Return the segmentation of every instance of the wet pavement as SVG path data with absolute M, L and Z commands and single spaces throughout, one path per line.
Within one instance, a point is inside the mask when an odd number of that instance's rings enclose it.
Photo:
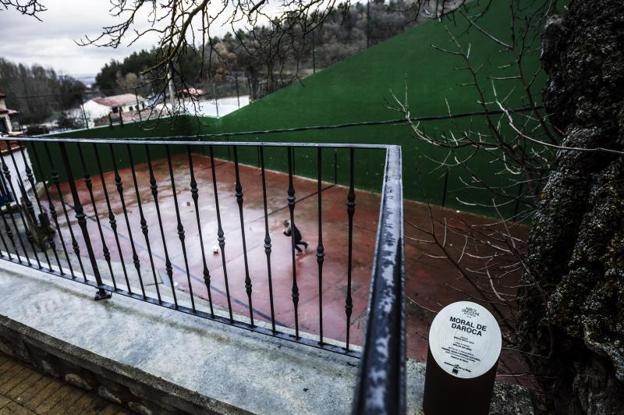
M 219 197 L 219 210 L 225 238 L 226 269 L 233 313 L 249 317 L 252 308 L 255 319 L 270 322 L 271 318 L 267 257 L 265 251 L 265 228 L 261 173 L 258 168 L 240 165 L 246 250 L 244 255 L 240 215 L 235 193 L 235 170 L 233 162 L 216 161 L 217 192 Z M 346 337 L 346 321 L 345 308 L 348 262 L 347 188 L 323 182 L 322 200 L 324 257 L 322 291 L 324 336 L 343 342 Z M 295 223 L 309 245 L 307 252 L 295 257 L 299 298 L 299 330 L 319 334 L 319 276 L 316 249 L 318 243 L 317 182 L 296 176 L 294 182 L 296 200 Z M 292 259 L 290 238 L 284 235 L 283 221 L 290 218 L 287 200 L 288 175 L 281 173 L 266 171 L 268 225 L 271 241 L 270 259 L 276 324 L 294 328 L 294 310 L 292 298 Z M 133 261 L 132 239 L 138 256 L 143 284 L 154 296 L 154 282 L 147 242 L 141 230 L 140 211 L 130 168 L 119 170 L 130 231 L 126 225 L 122 201 L 117 191 L 113 172 L 105 173 L 104 178 L 116 221 L 121 250 L 132 292 L 141 293 L 141 287 Z M 354 217 L 352 283 L 353 311 L 351 322 L 351 343 L 360 344 L 362 339 L 379 207 L 379 195 L 357 191 Z M 198 206 L 207 267 L 210 273 L 212 302 L 223 310 L 228 309 L 224 270 L 217 237 L 218 223 L 209 157 L 194 155 L 193 162 L 199 195 Z M 172 160 L 178 207 L 183 228 L 191 285 L 194 296 L 209 299 L 203 276 L 203 261 L 197 221 L 190 185 L 191 179 L 186 156 L 174 156 Z M 169 258 L 173 266 L 173 275 L 177 290 L 189 291 L 184 252 L 178 234 L 176 209 L 166 159 L 152 162 L 158 187 L 158 199 Z M 159 225 L 157 212 L 150 186 L 149 170 L 144 163 L 135 166 L 143 214 L 148 228 L 148 238 L 158 282 L 167 282 L 165 251 Z M 99 268 L 105 279 L 110 278 L 89 193 L 83 181 L 79 181 L 78 190 L 88 221 L 88 227 L 94 251 L 99 258 Z M 122 263 L 113 230 L 109 222 L 105 196 L 99 177 L 93 177 L 93 193 L 105 240 L 114 262 Z M 70 222 L 80 244 L 80 251 L 86 271 L 90 275 L 91 269 L 74 215 L 70 210 Z M 59 202 L 55 204 L 64 238 L 71 257 L 71 237 Z M 61 188 L 68 209 L 73 205 L 68 183 L 62 183 Z M 252 285 L 251 308 L 245 286 L 245 260 Z M 115 276 L 117 284 L 126 285 L 123 272 Z M 164 295 L 172 289 L 168 286 L 159 284 L 159 289 Z M 57 235 L 57 247 L 61 246 Z
M 296 194 L 295 222 L 309 245 L 307 252 L 295 259 L 299 296 L 299 330 L 314 334 L 319 334 L 319 297 L 323 303 L 323 335 L 344 342 L 346 335 L 345 299 L 347 294 L 348 244 L 347 188 L 323 182 L 322 234 L 325 251 L 322 286 L 319 291 L 319 270 L 316 253 L 318 239 L 317 182 L 296 176 L 294 182 Z M 504 315 L 514 312 L 512 304 L 498 304 L 480 293 L 483 284 L 495 284 L 498 291 L 513 298 L 515 281 L 469 281 L 460 274 L 451 261 L 434 257 L 441 254 L 436 247 L 422 242 L 428 236 L 417 229 L 430 229 L 432 217 L 458 227 L 468 224 L 487 225 L 489 219 L 410 201 L 405 201 L 405 229 L 408 356 L 421 361 L 426 360 L 429 325 L 435 313 L 448 303 L 459 300 L 475 299 L 487 306 L 501 308 Z M 240 174 L 244 201 L 243 206 L 246 258 L 244 254 L 239 210 L 236 195 L 234 163 L 218 160 L 215 163 L 221 220 L 225 237 L 225 262 L 233 313 L 248 317 L 252 309 L 255 321 L 271 322 L 271 313 L 267 259 L 265 248 L 265 221 L 261 174 L 258 168 L 240 165 Z M 111 252 L 113 273 L 117 284 L 126 286 L 122 258 L 132 291 L 141 294 L 140 274 L 147 294 L 156 298 L 156 284 L 162 297 L 171 297 L 171 286 L 167 282 L 166 257 L 147 166 L 139 163 L 136 168 L 140 200 L 148 231 L 147 241 L 142 231 L 140 210 L 130 168 L 120 170 L 124 200 L 130 228 L 126 225 L 122 201 L 116 189 L 114 172 L 107 172 L 104 177 L 117 227 L 120 251 L 108 217 L 106 198 L 99 177 L 93 177 L 93 193 L 106 245 Z M 189 293 L 189 275 L 194 296 L 209 299 L 203 273 L 203 260 L 195 209 L 190 185 L 191 181 L 187 156 L 173 156 L 173 165 L 177 202 L 184 234 L 189 274 L 179 236 L 175 203 L 166 160 L 153 161 L 153 166 L 158 188 L 158 199 L 167 249 L 177 290 Z M 283 221 L 290 218 L 287 200 L 288 174 L 266 171 L 267 219 L 271 241 L 270 262 L 276 324 L 294 328 L 294 309 L 291 295 L 293 276 L 290 238 L 283 235 Z M 354 217 L 352 283 L 353 311 L 350 327 L 351 344 L 362 344 L 380 202 L 380 194 L 356 191 L 356 207 Z M 212 301 L 217 309 L 228 310 L 224 270 L 217 238 L 218 224 L 209 157 L 194 154 L 193 161 L 198 190 L 198 205 L 206 263 L 210 274 Z M 111 278 L 89 193 L 83 179 L 78 184 L 79 195 L 88 219 L 87 224 L 100 272 L 108 282 Z M 527 384 L 528 379 L 513 375 L 526 369 L 518 354 L 504 350 L 499 380 Z M 72 207 L 73 203 L 68 184 L 64 182 L 61 187 L 73 231 L 77 237 L 83 264 L 87 274 L 93 274 Z M 64 241 L 72 257 L 71 237 L 58 195 L 51 187 Z M 446 238 L 449 249 L 457 255 L 465 248 L 462 238 L 448 234 Z M 245 285 L 245 261 L 252 285 L 251 308 Z M 65 262 L 58 233 L 55 238 L 61 262 Z M 139 265 L 139 273 L 135 268 L 131 241 L 133 239 Z M 179 302 L 190 307 L 189 295 L 180 295 Z M 76 271 L 81 266 L 75 261 L 71 261 Z

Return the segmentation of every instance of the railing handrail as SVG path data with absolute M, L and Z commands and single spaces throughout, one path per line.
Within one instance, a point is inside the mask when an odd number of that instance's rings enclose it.
M 401 146 L 389 146 L 386 154 L 385 177 L 382 193 L 382 197 L 369 296 L 367 326 L 353 408 L 353 414 L 392 414 L 405 413 L 406 408 L 405 391 L 406 376 L 405 371 L 405 333 L 403 208 L 401 168 Z
M 397 146 L 382 144 L 363 144 L 345 143 L 299 142 L 237 141 L 203 141 L 199 138 L 195 140 L 171 140 L 178 137 L 153 137 L 149 139 L 139 139 L 131 137 L 116 138 L 112 137 L 108 138 L 76 138 L 37 136 L 22 136 L 20 137 L 11 137 L 9 141 L 27 142 L 85 143 L 100 144 L 127 144 L 170 145 L 179 145 L 202 146 L 211 145 L 217 147 L 231 146 L 246 147 L 285 147 L 308 148 L 341 148 L 346 149 L 350 148 L 359 149 L 387 150 Z

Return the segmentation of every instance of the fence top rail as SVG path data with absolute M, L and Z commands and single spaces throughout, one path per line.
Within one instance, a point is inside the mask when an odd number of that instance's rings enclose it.
M 373 273 L 369 295 L 366 332 L 358 382 L 356 388 L 353 410 L 353 414 L 405 413 L 405 389 L 406 385 L 405 362 L 405 328 L 403 212 L 402 178 L 401 171 L 402 157 L 400 147 L 396 146 L 387 150 L 384 180 L 373 267 Z
M 129 144 L 172 145 L 207 146 L 223 147 L 227 146 L 252 147 L 279 147 L 322 148 L 349 148 L 364 149 L 387 150 L 397 145 L 375 144 L 341 143 L 288 142 L 238 141 L 203 141 L 198 139 L 190 140 L 180 140 L 179 137 L 154 137 L 147 139 L 130 137 L 118 138 L 71 138 L 40 136 L 31 137 L 5 137 L 9 141 L 26 142 L 44 142 L 77 143 L 112 144 Z

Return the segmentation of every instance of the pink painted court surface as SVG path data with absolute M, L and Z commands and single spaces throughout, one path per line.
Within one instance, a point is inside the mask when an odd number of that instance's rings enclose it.
M 324 257 L 322 291 L 319 290 L 319 272 L 316 253 L 318 239 L 317 182 L 296 176 L 294 183 L 296 193 L 295 222 L 310 247 L 295 260 L 299 293 L 299 326 L 301 331 L 319 335 L 319 297 L 323 304 L 323 336 L 344 342 L 346 337 L 345 299 L 347 294 L 348 244 L 347 188 L 323 182 L 322 201 Z M 450 223 L 486 223 L 488 219 L 413 202 L 405 201 L 405 248 L 408 357 L 426 361 L 428 329 L 434 314 L 447 304 L 454 301 L 479 298 L 475 288 L 466 282 L 448 260 L 433 259 L 427 254 L 436 254 L 435 249 L 418 242 L 424 237 L 415 227 L 430 227 L 430 215 L 438 219 L 446 217 Z M 178 201 L 184 231 L 191 286 L 189 286 L 182 246 L 178 237 L 176 210 L 166 160 L 153 161 L 153 165 L 158 186 L 158 201 L 176 288 L 208 300 L 208 295 L 203 276 L 202 253 L 191 190 L 187 156 L 174 156 L 173 163 Z M 293 277 L 290 238 L 283 235 L 283 221 L 290 218 L 287 201 L 288 175 L 267 170 L 267 206 L 271 245 L 271 264 L 275 319 L 278 325 L 294 328 L 294 314 L 291 290 Z M 244 199 L 244 220 L 248 271 L 252 284 L 251 308 L 256 321 L 271 322 L 271 314 L 267 260 L 265 252 L 265 224 L 261 177 L 259 168 L 240 165 Z M 350 327 L 350 343 L 360 346 L 363 342 L 366 314 L 380 203 L 380 194 L 356 190 L 356 203 L 353 234 L 352 283 L 353 310 Z M 247 318 L 250 314 L 249 300 L 245 288 L 245 264 L 239 210 L 235 195 L 235 172 L 233 163 L 215 160 L 221 218 L 225 235 L 226 268 L 233 312 Z M 130 169 L 120 170 L 131 234 L 126 226 L 121 201 L 116 189 L 113 172 L 105 173 L 105 180 L 117 225 L 121 249 L 132 291 L 140 295 L 141 289 L 134 264 L 130 238 L 134 240 L 144 283 L 150 295 L 156 295 L 146 240 L 141 230 L 139 208 Z M 194 155 L 193 160 L 199 192 L 199 210 L 207 267 L 210 273 L 212 301 L 217 309 L 227 310 L 225 278 L 217 237 L 218 226 L 209 157 Z M 166 282 L 165 255 L 146 165 L 138 163 L 136 170 L 143 211 L 149 231 L 148 237 L 160 293 L 171 298 L 171 288 Z M 88 219 L 88 225 L 99 267 L 105 279 L 110 279 L 90 198 L 83 180 L 77 186 Z M 96 175 L 93 179 L 93 191 L 106 242 L 114 262 L 120 263 L 120 255 L 109 220 L 101 181 Z M 507 374 L 523 371 L 524 365 L 516 354 L 504 352 L 499 371 L 503 381 L 520 381 L 526 384 L 526 379 Z M 72 241 L 58 201 L 56 207 L 65 241 Z M 92 274 L 85 247 L 80 247 L 86 273 Z M 67 206 L 72 204 L 68 183 L 61 186 Z M 117 265 L 115 275 L 117 283 L 126 285 L 123 273 Z M 73 228 L 79 232 L 73 212 L 69 212 Z M 501 292 L 513 293 L 513 288 L 498 286 Z M 190 307 L 187 295 L 179 301 Z M 60 239 L 56 237 L 57 250 L 61 252 Z M 459 240 L 455 249 L 462 249 Z M 66 248 L 71 253 L 71 242 Z

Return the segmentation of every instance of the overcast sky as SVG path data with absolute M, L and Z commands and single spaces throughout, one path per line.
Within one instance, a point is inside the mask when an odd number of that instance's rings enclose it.
M 86 34 L 97 35 L 101 27 L 118 21 L 109 15 L 110 4 L 108 0 L 43 0 L 48 10 L 40 15 L 42 22 L 31 17 L 22 15 L 12 10 L 6 11 L 0 9 L 0 56 L 13 62 L 28 64 L 38 63 L 56 70 L 62 73 L 76 76 L 95 75 L 103 65 L 112 59 L 121 59 L 134 51 L 152 47 L 156 41 L 155 37 L 142 39 L 131 47 L 121 46 L 117 49 L 88 46 L 78 46 L 75 42 Z M 228 31 L 227 27 L 212 28 L 211 35 L 222 35 Z

